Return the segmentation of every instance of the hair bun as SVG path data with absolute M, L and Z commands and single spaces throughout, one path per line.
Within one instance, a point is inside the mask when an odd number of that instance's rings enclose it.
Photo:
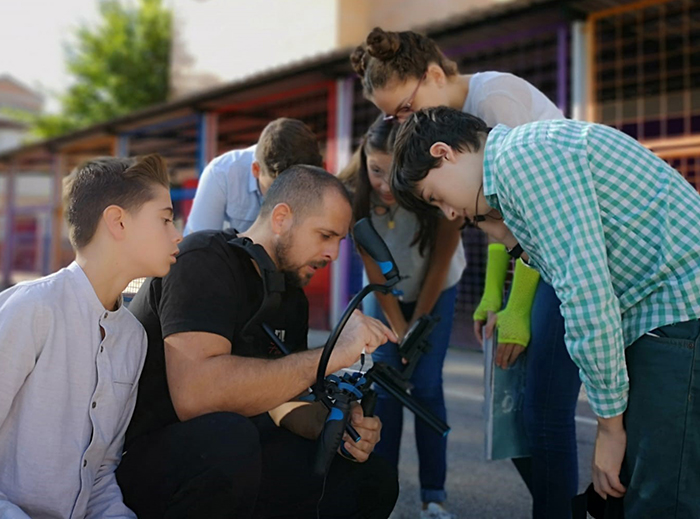
M 387 32 L 377 26 L 371 31 L 366 40 L 366 48 L 369 55 L 383 61 L 393 58 L 398 51 L 401 45 L 400 39 L 398 33 L 394 32 Z
M 364 47 L 360 45 L 351 53 L 350 58 L 351 65 L 356 74 L 362 78 L 364 78 L 366 65 L 366 51 Z

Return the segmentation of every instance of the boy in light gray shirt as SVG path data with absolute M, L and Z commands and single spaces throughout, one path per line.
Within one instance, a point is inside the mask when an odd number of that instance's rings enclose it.
M 77 259 L 66 268 L 39 280 L 18 284 L 0 294 L 0 517 L 4 519 L 27 518 L 136 518 L 135 514 L 125 506 L 113 472 L 121 459 L 124 435 L 134 409 L 137 384 L 146 354 L 146 334 L 137 319 L 124 307 L 121 292 L 133 278 L 166 275 L 175 259 L 182 236 L 174 227 L 167 168 L 161 157 L 153 155 L 140 159 L 99 158 L 83 164 L 65 180 L 64 206 Z

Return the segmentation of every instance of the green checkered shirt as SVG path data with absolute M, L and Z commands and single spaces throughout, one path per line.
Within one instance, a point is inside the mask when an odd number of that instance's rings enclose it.
M 661 326 L 700 317 L 700 195 L 678 172 L 630 137 L 606 126 L 567 120 L 533 122 L 512 130 L 500 124 L 490 132 L 485 148 L 484 173 L 484 192 L 490 205 L 502 213 L 505 223 L 530 257 L 530 263 L 555 290 L 561 302 L 561 311 L 566 323 L 566 346 L 578 368 L 593 410 L 601 417 L 617 416 L 626 409 L 629 388 L 624 349 L 645 333 Z

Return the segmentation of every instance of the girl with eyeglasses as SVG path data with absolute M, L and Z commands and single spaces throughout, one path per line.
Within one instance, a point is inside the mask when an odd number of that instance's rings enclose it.
M 467 263 L 460 235 L 460 223 L 441 218 L 428 217 L 421 222 L 415 214 L 399 206 L 391 193 L 389 185 L 393 143 L 398 125 L 380 116 L 369 128 L 351 162 L 339 175 L 353 193 L 353 213 L 355 220 L 368 217 L 392 253 L 403 279 L 395 287 L 403 293 L 399 297 L 388 295 L 367 296 L 362 307 L 366 314 L 382 320 L 391 326 L 399 338 L 403 337 L 414 321 L 422 315 L 431 314 L 438 317 L 439 321 L 428 338 L 432 349 L 421 356 L 411 377 L 412 395 L 442 419 L 447 418 L 442 385 L 442 370 L 452 329 L 457 284 Z M 419 456 L 421 492 L 426 508 L 420 517 L 434 517 L 428 513 L 444 513 L 440 517 L 453 517 L 441 507 L 446 497 L 444 488 L 446 471 L 446 440 L 416 418 L 415 431 Z M 381 388 L 376 388 L 379 396 L 375 412 L 383 421 L 382 440 L 374 452 L 398 466 L 399 449 L 403 422 L 403 409 L 400 403 Z M 374 362 L 385 362 L 399 369 L 402 365 L 396 343 L 387 343 L 372 354 Z M 368 280 L 373 283 L 383 283 L 383 276 L 377 264 L 360 249 Z
M 490 243 L 488 247 L 487 271 L 483 296 L 473 315 L 475 334 L 481 342 L 483 333 L 489 336 L 497 329 L 499 342 L 495 356 L 497 365 L 505 369 L 512 365 L 522 352 L 528 349 L 524 410 L 531 460 L 517 460 L 516 465 L 533 496 L 533 518 L 557 519 L 570 517 L 570 500 L 578 491 L 578 466 L 574 416 L 580 385 L 578 370 L 568 354 L 564 342 L 564 322 L 559 309 L 560 303 L 551 287 L 539 279 L 539 275 L 520 260 L 516 260 L 513 280 L 507 305 L 502 309 L 502 293 L 510 258 L 504 244 Z M 502 123 L 512 128 L 533 121 L 565 118 L 562 112 L 539 90 L 523 79 L 508 73 L 490 71 L 460 75 L 456 64 L 445 56 L 432 39 L 411 31 L 389 32 L 376 27 L 351 55 L 351 63 L 362 81 L 365 97 L 383 111 L 386 119 L 402 122 L 414 112 L 426 107 L 447 106 L 480 117 L 490 128 Z M 435 494 L 423 492 L 424 508 Z

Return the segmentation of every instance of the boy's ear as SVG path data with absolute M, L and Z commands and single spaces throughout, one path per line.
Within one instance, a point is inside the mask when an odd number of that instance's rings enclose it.
M 278 203 L 273 209 L 271 215 L 271 223 L 274 234 L 279 235 L 286 233 L 291 227 L 293 223 L 293 214 L 289 205 L 285 203 Z
M 448 145 L 442 142 L 435 142 L 430 148 L 430 153 L 432 157 L 439 158 L 443 158 L 444 160 L 453 161 L 454 159 L 454 150 Z
M 261 172 L 261 168 L 259 163 L 256 159 L 252 164 L 251 168 L 252 174 L 254 178 L 259 179 Z
M 126 212 L 123 208 L 116 205 L 110 205 L 103 212 L 103 220 L 110 235 L 116 240 L 123 240 L 125 236 L 125 220 Z

